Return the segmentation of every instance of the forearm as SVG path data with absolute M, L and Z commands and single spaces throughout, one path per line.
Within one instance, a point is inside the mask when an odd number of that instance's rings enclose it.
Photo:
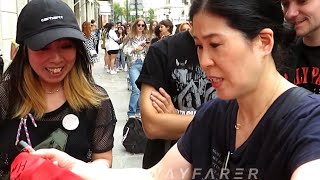
M 83 166 L 83 169 L 78 169 L 72 170 L 81 177 L 86 180 L 107 180 L 105 179 L 112 180 L 124 179 L 139 180 L 153 180 L 153 179 L 149 170 L 137 168 L 119 169 L 111 169 L 106 166 L 99 164 L 91 165 L 87 164 L 86 166 Z
M 92 162 L 90 163 L 100 163 L 105 165 L 109 167 L 112 167 L 112 150 L 109 151 L 101 153 L 93 153 L 92 156 Z
M 144 123 L 144 129 L 149 139 L 160 139 L 175 140 L 180 138 L 184 133 L 186 129 L 192 120 L 194 116 L 192 115 L 169 114 L 164 113 L 157 113 L 153 115 L 148 117 L 143 117 L 142 115 L 142 119 Z M 143 119 L 146 118 L 148 119 Z
M 91 162 L 91 164 L 97 165 L 95 164 L 100 165 L 101 165 L 105 166 L 109 168 L 111 168 L 111 162 L 109 160 L 103 159 L 97 159 Z

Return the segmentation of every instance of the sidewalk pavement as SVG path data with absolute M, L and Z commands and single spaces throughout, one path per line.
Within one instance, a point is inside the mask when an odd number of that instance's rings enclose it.
M 130 95 L 130 91 L 128 90 L 127 79 L 127 72 L 119 71 L 119 73 L 114 75 L 108 74 L 104 68 L 104 59 L 103 61 L 104 52 L 99 50 L 100 61 L 94 64 L 93 71 L 93 76 L 97 84 L 101 86 L 106 89 L 110 97 L 113 104 L 118 122 L 117 122 L 114 134 L 113 162 L 113 168 L 133 168 L 142 167 L 142 160 L 143 154 L 133 154 L 126 152 L 124 147 L 121 145 L 122 139 L 123 128 L 126 122 L 127 118 L 127 114 Z

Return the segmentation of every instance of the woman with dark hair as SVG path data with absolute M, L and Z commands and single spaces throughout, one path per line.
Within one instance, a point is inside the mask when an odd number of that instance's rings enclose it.
M 120 48 L 119 43 L 119 38 L 116 33 L 115 26 L 115 24 L 111 22 L 106 24 L 106 29 L 105 31 L 106 35 L 106 39 L 105 44 L 107 55 L 108 60 L 107 58 L 108 65 L 107 72 L 110 72 L 110 74 L 117 74 L 117 72 L 115 66 L 115 60 L 119 51 Z
M 157 24 L 158 26 L 158 21 L 157 21 L 153 19 L 152 18 L 149 22 L 148 38 L 149 40 L 150 38 L 150 40 L 156 37 L 155 32 Z
M 197 49 L 200 64 L 216 91 L 218 98 L 203 104 L 188 127 L 184 134 L 157 165 L 148 170 L 142 171 L 120 171 L 110 170 L 92 173 L 92 177 L 97 177 L 111 176 L 117 174 L 117 178 L 128 177 L 137 177 L 149 179 L 234 179 L 295 180 L 318 179 L 320 166 L 320 97 L 292 84 L 279 74 L 275 65 L 277 54 L 281 52 L 286 31 L 283 25 L 284 20 L 280 1 L 274 0 L 194 0 L 190 10 L 190 17 L 193 23 L 192 31 Z M 62 153 L 49 150 L 35 153 L 54 160 L 66 160 L 66 156 Z M 79 167 L 81 162 L 68 157 L 68 163 L 61 164 L 65 167 Z M 78 171 L 82 177 L 90 177 L 90 169 L 87 173 Z M 166 102 L 154 102 L 166 107 Z M 95 167 L 82 163 L 85 167 L 93 169 Z
M 151 39 L 151 44 L 152 44 L 161 39 L 161 35 L 160 26 L 159 23 L 155 28 L 154 35 L 155 33 L 155 37 Z
M 42 148 L 58 148 L 73 156 L 85 161 L 111 166 L 112 162 L 113 135 L 116 119 L 112 103 L 105 89 L 95 84 L 92 74 L 90 61 L 83 43 L 85 39 L 72 10 L 67 4 L 60 0 L 31 0 L 22 10 L 18 18 L 16 40 L 20 48 L 4 74 L 0 86 L 0 135 L 1 139 L 0 152 L 0 179 L 4 179 L 10 168 L 12 161 L 20 153 L 16 147 L 20 140 L 24 140 L 31 146 L 37 149 Z M 57 16 L 53 19 L 42 17 L 52 17 L 52 10 L 62 16 Z
M 125 54 L 123 52 L 123 44 L 125 43 L 124 41 L 126 37 L 125 29 L 124 26 L 119 26 L 117 29 L 116 33 L 119 39 L 118 42 L 120 43 L 120 47 L 119 51 L 117 55 L 116 62 L 116 69 L 119 70 L 123 70 L 125 67 L 126 62 L 125 61 Z
M 161 39 L 168 36 L 172 34 L 173 30 L 173 23 L 168 19 L 164 19 L 166 20 L 163 20 L 159 22 L 160 28 L 159 27 L 161 34 Z

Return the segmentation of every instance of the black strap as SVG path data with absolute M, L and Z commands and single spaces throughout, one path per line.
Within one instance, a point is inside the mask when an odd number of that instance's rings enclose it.
M 119 44 L 120 44 L 120 40 L 119 42 L 115 40 L 115 39 L 108 35 L 106 36 L 111 39 L 115 42 Z

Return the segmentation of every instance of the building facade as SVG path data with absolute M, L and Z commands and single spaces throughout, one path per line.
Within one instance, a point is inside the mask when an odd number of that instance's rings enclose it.
M 157 8 L 154 8 L 156 17 L 157 20 L 160 21 L 164 19 L 170 19 L 173 23 L 174 24 L 178 24 L 185 21 L 189 20 L 189 16 L 188 15 L 192 0 L 159 0 L 155 1 L 145 0 L 143 1 L 144 7 L 144 11 L 148 11 L 152 6 L 155 7 L 155 2 Z

